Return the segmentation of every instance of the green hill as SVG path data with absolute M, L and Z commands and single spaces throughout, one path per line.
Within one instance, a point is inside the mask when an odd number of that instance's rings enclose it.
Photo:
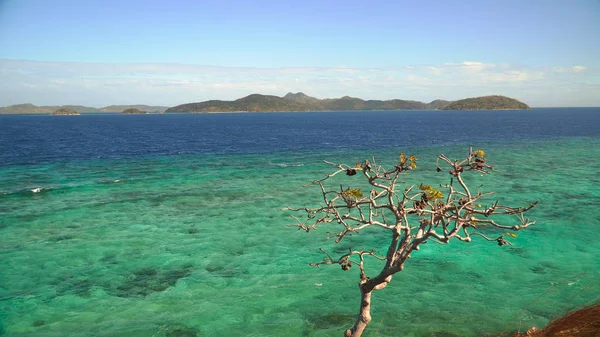
M 129 108 L 124 110 L 120 113 L 125 114 L 147 114 L 147 111 L 142 110 L 134 108 Z
M 264 112 L 287 111 L 306 111 L 308 105 L 276 96 L 267 95 L 254 94 L 232 101 L 211 100 L 203 102 L 185 104 L 170 108 L 165 111 L 166 113 L 177 112 Z
M 463 99 L 451 102 L 440 108 L 440 110 L 516 110 L 529 109 L 529 106 L 515 99 L 503 96 L 494 95 L 492 96 L 487 96 Z
M 338 99 L 334 98 L 335 99 L 324 99 L 320 102 L 324 105 L 325 110 L 365 110 L 365 101 L 359 98 L 352 97 L 348 96 L 344 96 Z
M 450 101 L 442 100 L 440 98 L 429 103 L 428 106 L 432 109 L 439 109 L 444 106 L 450 103 Z
M 448 101 L 436 100 L 429 104 L 417 101 L 395 99 L 391 100 L 365 100 L 358 98 L 347 96 L 331 99 L 319 99 L 300 92 L 298 93 L 289 93 L 282 97 L 267 95 L 254 94 L 234 101 L 230 101 L 212 100 L 203 102 L 183 104 L 167 109 L 166 113 L 177 112 L 249 112 L 257 111 L 268 112 L 307 111 L 350 110 L 422 110 L 435 109 L 442 105 L 448 103 Z
M 283 97 L 283 98 L 288 100 L 295 101 L 300 103 L 318 106 L 320 106 L 320 104 L 321 100 L 307 95 L 301 92 L 295 93 L 295 94 L 290 92 Z
M 58 116 L 73 115 L 80 115 L 80 113 L 74 110 L 69 108 L 61 107 L 62 108 L 58 108 L 56 111 L 52 112 L 52 115 Z
M 7 114 L 39 114 L 50 113 L 57 109 L 51 109 L 53 110 L 43 108 L 29 103 L 24 104 L 20 104 L 3 107 L 0 107 L 0 113 Z

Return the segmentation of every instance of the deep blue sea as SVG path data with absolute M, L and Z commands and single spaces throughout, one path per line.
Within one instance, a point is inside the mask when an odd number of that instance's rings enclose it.
M 0 336 L 340 336 L 352 323 L 359 307 L 358 270 L 344 271 L 335 266 L 314 268 L 307 264 L 323 260 L 319 248 L 339 253 L 350 247 L 384 249 L 387 238 L 384 232 L 368 231 L 337 244 L 327 238 L 327 228 L 307 233 L 285 226 L 293 222 L 283 207 L 313 205 L 321 200 L 320 190 L 303 185 L 330 172 L 323 160 L 353 164 L 374 155 L 382 163 L 392 165 L 401 151 L 419 156 L 419 167 L 404 178 L 408 185 L 447 183 L 449 175 L 435 173 L 435 160 L 441 152 L 456 158 L 466 155 L 470 145 L 485 150 L 487 159 L 499 172 L 486 176 L 474 175 L 471 181 L 516 206 L 538 200 L 540 205 L 528 214 L 538 224 L 519 233 L 512 246 L 499 246 L 475 238 L 472 243 L 452 242 L 447 245 L 429 245 L 416 253 L 386 289 L 373 294 L 373 319 L 365 336 L 483 336 L 543 325 L 559 314 L 600 300 L 600 245 L 595 239 L 600 231 L 600 108 L 549 108 L 524 111 L 363 111 L 288 113 L 178 114 L 152 115 L 86 114 L 78 116 L 0 115 Z M 379 267 L 376 261 L 366 266 L 372 273 Z
M 76 117 L 58 118 L 46 115 L 0 115 L 0 164 L 5 165 L 95 159 L 115 159 L 151 156 L 167 156 L 185 154 L 247 154 L 280 152 L 349 151 L 411 147 L 423 147 L 490 142 L 555 139 L 569 137 L 597 137 L 600 132 L 600 116 L 597 108 L 555 108 L 524 111 L 350 111 L 307 113 L 253 113 L 145 115 L 93 114 Z

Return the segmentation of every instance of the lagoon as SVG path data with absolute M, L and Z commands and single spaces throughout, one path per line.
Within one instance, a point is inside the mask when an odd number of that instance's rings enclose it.
M 329 171 L 323 160 L 353 163 L 372 156 L 391 165 L 401 151 L 419 156 L 420 167 L 405 178 L 410 183 L 446 183 L 449 176 L 435 173 L 435 159 L 440 153 L 459 158 L 472 146 L 486 150 L 488 160 L 501 173 L 472 178 L 514 205 L 540 200 L 540 205 L 528 214 L 538 224 L 520 233 L 511 246 L 499 246 L 478 240 L 423 247 L 387 287 L 373 296 L 373 319 L 365 336 L 476 336 L 544 324 L 556 316 L 600 297 L 600 245 L 594 239 L 600 229 L 600 108 L 554 108 L 523 111 L 365 111 L 292 113 L 133 115 L 29 116 L 0 114 L 0 336 L 338 336 L 352 324 L 358 307 L 357 270 L 344 272 L 337 267 L 309 268 L 308 263 L 322 260 L 319 247 L 342 252 L 350 246 L 384 248 L 386 241 L 385 233 L 369 232 L 337 245 L 322 230 L 305 234 L 285 225 L 293 222 L 280 207 L 311 205 L 320 200 L 319 189 L 301 186 Z

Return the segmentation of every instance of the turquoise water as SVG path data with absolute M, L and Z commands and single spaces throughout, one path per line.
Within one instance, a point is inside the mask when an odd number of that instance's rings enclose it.
M 409 183 L 445 183 L 450 175 L 435 173 L 434 160 L 440 152 L 456 158 L 468 150 L 466 143 L 397 148 L 229 154 L 180 154 L 17 164 L 0 167 L 0 336 L 338 336 L 352 324 L 359 305 L 358 270 L 342 271 L 339 266 L 309 267 L 308 263 L 321 261 L 320 246 L 331 252 L 344 252 L 348 246 L 383 249 L 387 235 L 374 229 L 337 245 L 326 237 L 326 229 L 305 233 L 285 225 L 293 222 L 281 207 L 313 205 L 321 199 L 318 188 L 301 186 L 329 171 L 322 159 L 352 163 L 374 155 L 383 162 L 392 163 L 401 151 L 418 155 L 420 167 L 405 178 Z M 373 295 L 373 319 L 365 336 L 477 336 L 543 325 L 560 313 L 600 299 L 600 246 L 596 239 L 600 229 L 600 138 L 569 137 L 560 139 L 480 142 L 474 146 L 485 149 L 490 162 L 502 173 L 469 177 L 473 184 L 483 183 L 485 190 L 496 191 L 498 198 L 516 206 L 540 199 L 540 205 L 528 214 L 538 224 L 520 233 L 509 247 L 476 240 L 469 244 L 456 241 L 444 246 L 431 244 L 418 251 L 387 288 Z M 369 261 L 367 271 L 377 269 L 378 263 Z

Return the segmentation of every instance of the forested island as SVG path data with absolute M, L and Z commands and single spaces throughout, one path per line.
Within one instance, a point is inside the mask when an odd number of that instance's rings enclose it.
M 129 108 L 124 110 L 120 113 L 125 114 L 147 114 L 147 111 L 146 111 L 139 109 L 133 108 Z
M 503 96 L 493 95 L 491 96 L 487 96 L 463 99 L 448 103 L 448 104 L 440 108 L 440 110 L 516 110 L 529 109 L 530 107 L 526 104 L 514 99 Z
M 73 115 L 80 115 L 80 113 L 72 109 L 66 108 L 60 108 L 53 112 L 52 111 L 52 115 L 58 116 Z
M 360 98 L 345 96 L 338 98 L 332 98 L 320 99 L 301 93 L 290 93 L 282 97 L 271 95 L 253 94 L 232 101 L 214 100 L 183 104 L 168 108 L 164 106 L 132 105 L 112 105 L 101 108 L 75 105 L 53 106 L 38 106 L 31 104 L 21 104 L 4 107 L 0 107 L 0 114 L 40 114 L 51 113 L 61 108 L 90 113 L 115 112 L 124 114 L 163 113 L 205 113 L 228 112 L 287 112 L 320 111 L 376 110 L 510 110 L 529 109 L 529 106 L 515 99 L 497 95 L 470 98 L 454 101 L 438 99 L 428 103 L 419 101 L 395 99 L 387 100 L 364 100 Z
M 130 108 L 142 110 L 147 112 L 150 111 L 156 113 L 162 113 L 169 107 L 163 106 L 135 105 L 113 105 L 97 108 L 87 106 L 75 105 L 49 106 L 37 106 L 33 104 L 28 103 L 22 104 L 12 105 L 4 107 L 0 107 L 0 114 L 50 114 L 58 109 L 63 108 L 69 109 L 85 113 L 105 113 L 107 112 L 118 113 Z
M 418 101 L 394 99 L 390 100 L 368 100 L 347 96 L 331 99 L 320 99 L 301 93 L 289 93 L 282 97 L 267 95 L 254 94 L 233 101 L 211 100 L 202 102 L 183 104 L 167 109 L 165 113 L 185 113 L 236 112 L 269 112 L 308 111 L 336 111 L 359 110 L 482 110 L 519 109 L 529 109 L 527 105 L 514 99 L 502 96 L 487 96 L 456 101 L 449 101 L 438 99 L 428 103 Z
M 347 96 L 331 99 L 319 99 L 300 92 L 298 93 L 289 93 L 282 97 L 270 95 L 253 94 L 233 101 L 211 100 L 202 102 L 183 104 L 167 109 L 165 113 L 178 112 L 190 112 L 194 113 L 213 112 L 271 112 L 310 111 L 367 110 L 426 110 L 437 109 L 450 101 L 439 100 L 435 100 L 430 103 L 426 103 L 418 101 L 394 99 L 390 100 L 365 100 L 358 98 Z

